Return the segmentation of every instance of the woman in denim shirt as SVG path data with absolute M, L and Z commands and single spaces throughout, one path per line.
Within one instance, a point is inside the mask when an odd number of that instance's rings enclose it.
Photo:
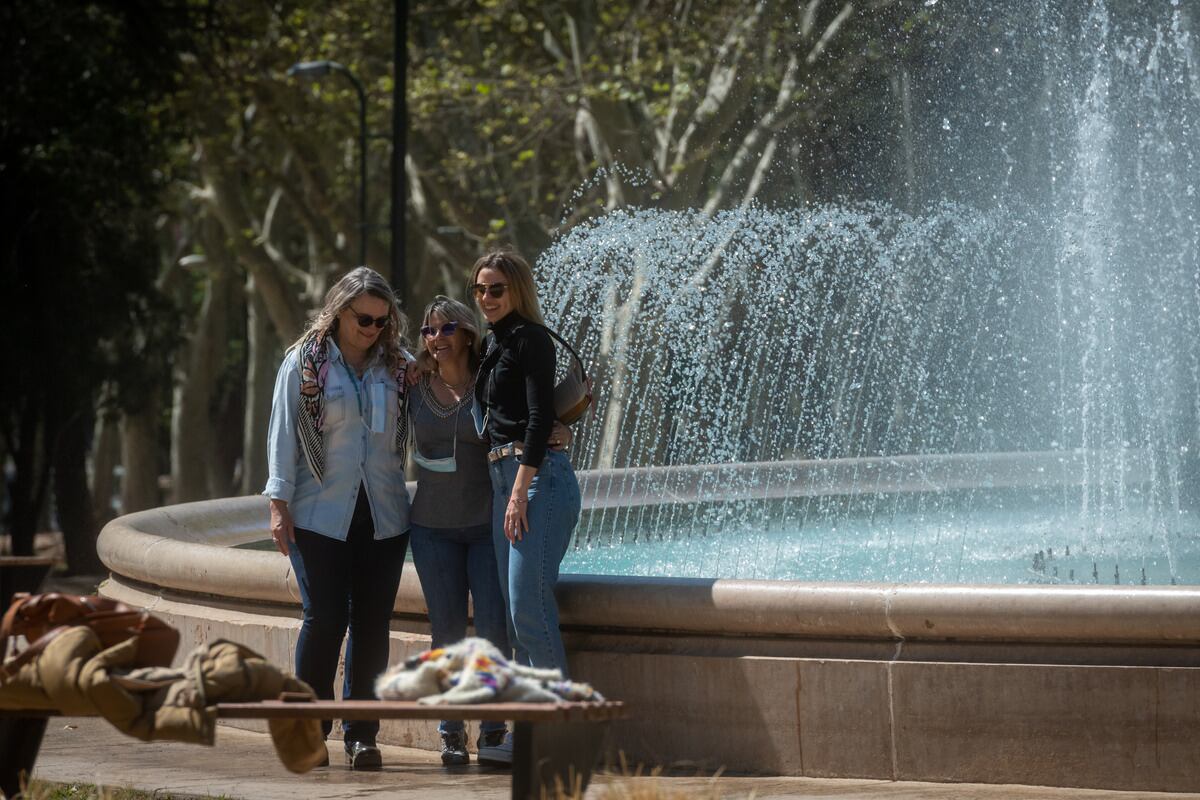
M 304 617 L 296 647 L 296 675 L 314 688 L 319 698 L 332 699 L 339 651 L 348 627 L 342 695 L 344 699 L 373 699 L 373 680 L 387 668 L 390 621 L 408 543 L 409 503 L 404 478 L 407 421 L 405 403 L 407 353 L 402 349 L 405 326 L 390 286 L 379 273 L 363 266 L 348 273 L 327 292 L 325 303 L 303 336 L 288 351 L 278 373 L 273 398 L 268 447 L 269 477 L 264 493 L 270 498 L 272 538 L 281 553 L 289 557 L 299 585 Z M 353 769 L 380 769 L 382 759 L 376 744 L 378 720 L 343 720 L 344 748 Z M 333 723 L 322 722 L 327 737 Z

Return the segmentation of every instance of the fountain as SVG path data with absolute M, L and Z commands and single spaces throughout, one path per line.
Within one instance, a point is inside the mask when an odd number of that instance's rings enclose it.
M 1057 579 L 1087 582 L 1093 574 L 1164 584 L 1200 582 L 1196 499 L 1200 382 L 1200 203 L 1195 186 L 1200 148 L 1200 81 L 1186 14 L 1178 3 L 1115 17 L 1101 1 L 1088 4 L 1044 4 L 1024 18 L 1045 44 L 1022 56 L 1012 31 L 997 46 L 959 49 L 984 65 L 945 64 L 956 80 L 981 83 L 971 102 L 941 84 L 954 101 L 932 114 L 928 160 L 946 173 L 934 186 L 951 194 L 910 213 L 884 202 L 828 203 L 787 210 L 752 206 L 714 215 L 644 209 L 612 213 L 567 232 L 542 258 L 550 316 L 576 339 L 595 371 L 603 415 L 591 420 L 575 459 L 596 468 L 744 463 L 954 454 L 1060 452 L 1065 466 L 1031 476 L 1019 491 L 994 491 L 982 459 L 970 489 L 899 492 L 861 480 L 802 497 L 748 505 L 757 483 L 770 495 L 769 476 L 741 469 L 729 500 L 601 511 L 582 529 L 570 562 L 585 571 L 730 577 L 1003 583 L 1054 579 L 1052 572 L 1032 569 L 1038 551 L 1074 552 Z M 662 554 L 630 543 L 673 539 Z M 1014 9 L 1001 2 L 989 9 L 1006 25 Z
M 584 472 L 585 510 L 560 589 L 564 634 L 574 671 L 635 709 L 614 740 L 632 759 L 789 774 L 1038 784 L 1180 791 L 1200 786 L 1200 656 L 1200 524 L 1197 519 L 1200 382 L 1200 171 L 1200 67 L 1189 8 L 1180 0 L 1135 4 L 996 1 L 967 40 L 932 48 L 910 82 L 933 81 L 905 113 L 905 173 L 928 178 L 899 197 L 746 207 L 714 214 L 658 209 L 619 210 L 566 232 L 537 262 L 548 319 L 578 344 L 598 380 L 598 410 L 581 428 L 572 457 Z M 289 664 L 299 616 L 285 559 L 255 548 L 265 535 L 266 505 L 259 497 L 162 508 L 114 520 L 101 535 L 100 553 L 114 574 L 103 591 L 177 621 L 188 643 L 229 635 Z M 408 656 L 428 643 L 419 586 L 408 569 L 396 605 L 392 658 Z M 434 747 L 429 726 L 385 725 L 384 740 Z M 888 167 L 889 157 L 864 150 L 847 182 Z
M 987 216 L 945 204 L 920 218 L 885 207 L 829 207 L 783 212 L 752 208 L 715 216 L 655 211 L 614 213 L 572 231 L 547 252 L 548 296 L 562 300 L 549 314 L 576 336 L 596 375 L 601 413 L 586 424 L 576 459 L 601 469 L 642 465 L 743 465 L 719 474 L 680 470 L 654 476 L 658 505 L 623 501 L 650 494 L 634 479 L 621 486 L 614 506 L 590 512 L 567 563 L 574 571 L 779 579 L 970 583 L 1061 582 L 1102 569 L 1108 583 L 1124 561 L 1126 582 L 1195 583 L 1200 574 L 1200 523 L 1179 499 L 1179 462 L 1195 437 L 1164 405 L 1125 403 L 1134 394 L 1171 397 L 1196 387 L 1196 352 L 1166 370 L 1133 348 L 1096 379 L 1107 393 L 1097 404 L 1078 377 L 1061 386 L 1064 353 L 1090 358 L 1085 306 L 1059 312 L 1045 274 L 1013 268 L 1019 256 L 1054 234 L 1012 214 Z M 1150 315 L 1166 298 L 1152 296 L 1121 310 L 1129 325 Z M 1085 429 L 1088 413 L 1126 418 L 1128 430 Z M 1152 346 L 1165 348 L 1198 332 L 1194 318 Z M 780 490 L 782 464 L 813 467 Z M 1055 569 L 1034 569 L 1033 555 L 1058 550 Z M 678 502 L 682 488 L 701 480 L 691 502 Z M 952 454 L 955 473 L 950 484 L 943 465 Z M 1071 335 L 1046 336 L 1055 322 Z M 1026 475 L 1013 477 L 1014 461 L 1025 463 Z M 696 267 L 719 259 L 720 269 Z

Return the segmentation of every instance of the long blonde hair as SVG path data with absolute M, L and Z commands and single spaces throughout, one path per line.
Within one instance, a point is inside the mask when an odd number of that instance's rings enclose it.
M 479 366 L 481 342 L 480 328 L 476 314 L 464 303 L 443 295 L 438 295 L 423 309 L 422 326 L 428 325 L 431 316 L 435 314 L 444 320 L 458 323 L 458 331 L 468 337 L 468 368 L 473 375 Z M 423 372 L 438 373 L 438 364 L 429 352 L 426 342 L 422 342 L 417 357 L 417 366 Z
M 485 268 L 497 269 L 507 277 L 508 291 L 513 292 L 513 306 L 515 311 L 526 319 L 544 325 L 531 268 L 525 260 L 515 252 L 510 250 L 497 250 L 486 254 L 476 261 L 473 268 L 471 284 L 478 283 L 478 273 Z
M 340 313 L 359 297 L 369 295 L 385 301 L 388 305 L 388 323 L 368 352 L 369 359 L 377 352 L 381 352 L 385 364 L 390 371 L 394 371 L 407 360 L 403 354 L 407 346 L 407 321 L 401 313 L 391 286 L 381 274 L 368 267 L 358 267 L 339 279 L 326 293 L 323 307 L 314 314 L 304 332 L 289 350 L 299 347 L 310 335 L 336 333 Z

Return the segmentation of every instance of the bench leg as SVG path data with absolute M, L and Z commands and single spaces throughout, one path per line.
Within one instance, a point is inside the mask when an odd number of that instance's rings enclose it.
M 555 797 L 556 784 L 569 794 L 577 789 L 581 794 L 587 787 L 602 746 L 607 723 L 521 722 L 514 723 L 512 793 L 513 800 L 540 800 L 544 797 Z
M 37 718 L 7 717 L 0 719 L 0 789 L 6 798 L 14 798 L 21 790 L 22 776 L 26 782 L 30 781 L 35 763 L 47 724 L 47 719 L 43 717 Z

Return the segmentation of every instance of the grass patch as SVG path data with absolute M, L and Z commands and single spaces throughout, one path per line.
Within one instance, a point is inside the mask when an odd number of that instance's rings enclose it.
M 148 791 L 126 788 L 105 787 L 87 783 L 58 783 L 35 780 L 27 789 L 13 800 L 73 800 L 229 800 L 228 796 L 222 795 L 215 797 L 204 795 L 176 794 L 160 790 Z

